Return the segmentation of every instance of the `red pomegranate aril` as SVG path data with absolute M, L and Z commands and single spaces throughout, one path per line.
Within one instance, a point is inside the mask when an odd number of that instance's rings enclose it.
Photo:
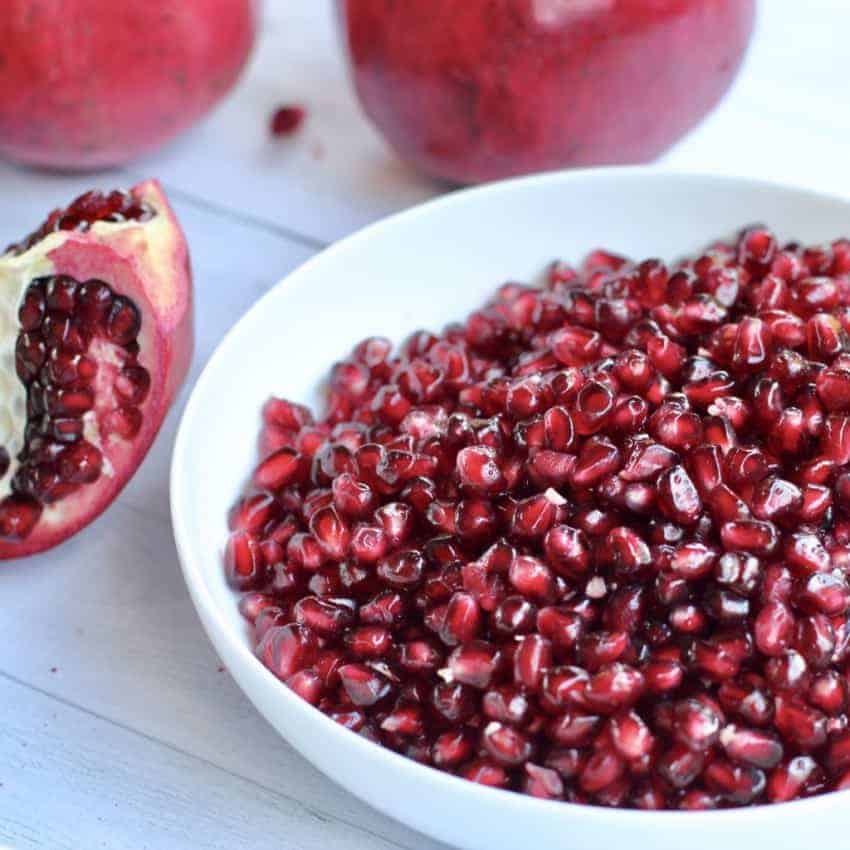
M 508 767 L 516 767 L 526 762 L 532 756 L 534 749 L 532 743 L 525 734 L 514 728 L 492 720 L 483 729 L 481 739 L 482 746 L 485 752 L 498 763 Z
M 796 702 L 791 698 L 784 696 L 778 696 L 776 700 L 776 707 L 774 719 L 775 726 L 784 739 L 796 748 L 804 752 L 816 750 L 826 742 L 827 736 L 826 719 L 825 715 L 801 702 Z
M 597 483 L 605 477 L 617 471 L 622 463 L 622 455 L 616 444 L 604 437 L 592 437 L 585 442 L 579 454 L 572 473 L 572 485 L 577 488 L 587 488 Z
M 383 675 L 368 665 L 360 663 L 350 663 L 340 667 L 338 671 L 342 686 L 352 703 L 359 707 L 368 707 L 374 705 L 387 697 L 392 692 L 392 683 Z
M 350 531 L 347 525 L 339 516 L 333 507 L 327 506 L 321 508 L 314 513 L 310 520 L 310 529 L 318 544 L 329 558 L 336 560 L 340 560 L 344 558 L 348 551 L 350 540 Z
M 799 755 L 780 765 L 772 771 L 768 779 L 766 789 L 767 797 L 771 803 L 785 802 L 795 799 L 802 794 L 809 782 L 819 774 L 817 763 L 809 756 Z
M 728 801 L 741 805 L 746 805 L 752 802 L 763 793 L 766 785 L 766 777 L 762 771 L 753 767 L 735 765 L 720 759 L 716 759 L 706 767 L 704 777 L 709 790 L 715 791 Z
M 446 609 L 445 618 L 439 631 L 439 636 L 447 646 L 454 646 L 470 641 L 475 638 L 480 628 L 482 619 L 481 610 L 473 596 L 467 593 L 458 591 L 451 596 Z
M 471 734 L 466 730 L 450 730 L 437 736 L 431 748 L 431 757 L 434 764 L 442 768 L 452 768 L 468 760 L 474 752 L 474 744 Z
M 554 600 L 555 588 L 555 578 L 545 563 L 531 556 L 517 556 L 510 567 L 508 576 L 511 586 L 524 597 L 536 602 L 550 602 Z
M 578 644 L 578 657 L 581 664 L 590 671 L 594 672 L 606 665 L 623 658 L 630 647 L 630 638 L 628 633 L 624 631 L 599 631 L 583 635 Z
M 594 753 L 586 763 L 579 777 L 579 784 L 582 790 L 590 794 L 598 793 L 618 780 L 623 774 L 625 770 L 625 765 L 622 759 L 614 753 L 608 750 L 603 749 Z
M 238 609 L 240 614 L 250 623 L 254 624 L 260 613 L 267 608 L 278 608 L 276 600 L 272 596 L 259 592 L 250 592 L 242 595 L 239 601 Z
M 326 600 L 308 596 L 297 601 L 293 608 L 293 613 L 297 621 L 317 634 L 329 637 L 340 634 L 355 621 L 355 604 L 349 600 Z
M 547 737 L 560 745 L 568 747 L 583 746 L 590 743 L 595 736 L 601 724 L 601 717 L 578 710 L 568 710 L 551 721 L 547 728 Z
M 679 701 L 675 705 L 673 711 L 673 733 L 676 740 L 688 748 L 697 752 L 704 752 L 714 745 L 719 738 L 722 722 L 722 718 L 714 708 L 706 702 L 693 698 Z
M 557 525 L 548 531 L 543 540 L 544 551 L 550 564 L 555 571 L 566 576 L 579 576 L 585 574 L 589 568 L 591 558 L 589 545 L 583 533 L 578 529 L 564 525 Z
M 584 630 L 584 622 L 578 615 L 573 612 L 555 607 L 545 607 L 538 610 L 536 623 L 538 631 L 552 642 L 554 646 L 565 650 L 569 650 L 575 647 Z
M 691 525 L 696 522 L 702 509 L 702 503 L 697 490 L 683 466 L 674 466 L 661 473 L 658 480 L 658 504 L 665 516 L 673 521 L 683 525 Z
M 808 702 L 828 715 L 837 716 L 843 713 L 847 707 L 848 686 L 844 677 L 835 670 L 827 670 L 815 678 L 812 682 L 807 693 Z
M 615 751 L 623 758 L 630 761 L 643 757 L 651 752 L 655 743 L 655 738 L 640 715 L 633 711 L 629 711 L 613 716 L 606 724 L 607 734 Z
M 830 568 L 830 556 L 817 535 L 806 533 L 793 533 L 786 538 L 783 549 L 786 562 L 793 572 L 799 575 L 804 576 L 825 572 Z
M 850 605 L 850 590 L 843 575 L 834 573 L 815 573 L 799 583 L 796 599 L 796 604 L 803 610 L 809 612 L 815 611 L 832 616 L 844 613 Z
M 520 727 L 524 726 L 530 718 L 532 709 L 529 699 L 524 693 L 522 689 L 510 684 L 503 684 L 487 690 L 482 696 L 481 707 L 484 717 L 504 723 Z
M 537 608 L 529 601 L 521 596 L 513 595 L 505 598 L 494 610 L 491 619 L 491 627 L 498 634 L 505 636 L 510 636 L 527 633 L 533 630 L 536 624 Z
M 552 646 L 550 641 L 538 634 L 531 634 L 523 637 L 518 641 L 513 661 L 513 674 L 516 684 L 524 687 L 533 692 L 540 688 L 545 672 L 552 664 Z
M 769 769 L 775 767 L 782 759 L 784 750 L 781 742 L 771 735 L 760 730 L 748 729 L 731 724 L 723 729 L 720 735 L 720 741 L 726 754 L 732 761 L 762 769 Z
M 791 644 L 795 629 L 795 619 L 790 609 L 782 602 L 777 600 L 768 602 L 757 615 L 754 626 L 754 636 L 757 647 L 762 654 L 769 656 L 780 656 Z
M 304 464 L 300 455 L 293 449 L 286 447 L 280 449 L 267 457 L 257 468 L 254 474 L 253 483 L 259 489 L 278 490 L 294 483 L 300 483 L 305 474 Z
M 513 536 L 528 539 L 541 537 L 550 529 L 557 519 L 559 506 L 563 505 L 566 501 L 558 492 L 550 488 L 540 495 L 530 497 L 517 503 L 511 521 L 510 532 Z
M 431 704 L 435 711 L 446 721 L 451 724 L 461 723 L 470 719 L 475 712 L 477 703 L 473 689 L 461 683 L 454 683 L 440 682 L 434 686 L 431 696 Z
M 448 658 L 448 670 L 454 680 L 482 690 L 488 688 L 501 663 L 499 650 L 494 646 L 484 641 L 475 640 L 457 647 Z
M 509 780 L 508 774 L 504 767 L 492 761 L 485 759 L 479 759 L 470 763 L 462 769 L 460 775 L 472 782 L 494 788 L 504 788 L 508 786 Z
M 393 626 L 398 624 L 404 616 L 406 605 L 406 601 L 399 593 L 391 591 L 383 591 L 360 606 L 358 613 L 360 622 L 373 625 Z
M 738 520 L 724 523 L 719 531 L 724 548 L 728 551 L 742 551 L 757 555 L 772 555 L 778 547 L 779 535 L 775 526 L 769 522 L 754 520 Z
M 524 766 L 524 774 L 521 785 L 522 793 L 541 799 L 551 800 L 563 798 L 564 790 L 564 784 L 557 771 L 528 762 Z
M 332 485 L 334 504 L 341 515 L 354 519 L 363 519 L 370 515 L 377 505 L 377 497 L 367 483 L 359 481 L 352 473 L 344 473 L 334 478 Z
M 288 611 L 284 608 L 273 605 L 261 610 L 254 621 L 255 637 L 259 643 L 271 628 L 279 627 L 288 625 L 292 622 L 292 618 Z
M 422 639 L 416 639 L 401 644 L 398 648 L 398 664 L 406 673 L 414 675 L 422 675 L 435 672 L 441 665 L 444 659 L 442 652 L 432 642 Z
M 421 582 L 425 566 L 424 559 L 421 553 L 415 550 L 406 550 L 396 552 L 391 555 L 380 560 L 376 570 L 377 576 L 386 584 L 395 589 L 403 589 L 415 586 Z
M 257 589 L 263 585 L 267 577 L 266 563 L 259 542 L 256 537 L 246 531 L 235 531 L 228 540 L 225 552 L 225 567 L 228 581 L 234 589 L 245 590 Z M 5 520 L 4 513 L 12 514 L 10 510 L 6 509 L 4 503 L 0 503 L 0 524 Z
M 315 571 L 327 561 L 326 554 L 312 534 L 299 532 L 292 536 L 286 545 L 286 559 L 289 565 L 302 568 L 309 571 Z
M 324 684 L 319 674 L 312 670 L 300 670 L 286 680 L 286 685 L 295 693 L 311 705 L 317 705 L 322 697 L 324 690 Z
M 665 659 L 652 660 L 643 667 L 642 671 L 647 689 L 654 694 L 667 694 L 675 691 L 680 687 L 684 677 L 684 668 L 678 661 Z
M 645 687 L 644 677 L 637 669 L 621 663 L 613 663 L 604 667 L 591 678 L 585 690 L 585 697 L 589 705 L 595 710 L 604 713 L 613 713 L 621 709 L 630 707 L 640 698 Z
M 352 532 L 349 548 L 352 556 L 357 562 L 370 564 L 380 562 L 390 548 L 390 544 L 385 533 L 381 527 L 365 525 L 358 525 Z
M 492 493 L 500 491 L 506 483 L 496 457 L 494 450 L 483 446 L 463 448 L 457 455 L 457 473 L 459 482 L 472 490 L 487 493 Z
M 268 629 L 256 649 L 257 656 L 271 672 L 284 681 L 296 673 L 311 666 L 317 658 L 318 645 L 315 635 L 305 627 L 298 625 L 288 625 Z

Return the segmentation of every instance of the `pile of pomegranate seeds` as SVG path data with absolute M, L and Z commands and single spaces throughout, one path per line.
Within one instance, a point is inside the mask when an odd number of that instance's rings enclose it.
M 38 518 L 42 505 L 55 503 L 100 477 L 104 464 L 103 453 L 87 437 L 87 416 L 98 404 L 97 394 L 100 390 L 100 426 L 114 437 L 130 440 L 137 435 L 143 421 L 140 406 L 147 397 L 151 382 L 150 373 L 138 362 L 141 315 L 132 300 L 116 294 L 106 282 L 92 278 L 82 283 L 66 275 L 54 275 L 33 280 L 27 288 L 19 312 L 21 332 L 15 345 L 15 373 L 27 390 L 27 425 L 18 467 L 11 482 L 12 495 L 0 500 L 0 531 L 11 526 L 19 537 L 25 537 Z M 10 461 L 8 450 L 0 443 L 0 480 L 6 474 Z
M 505 283 L 487 306 L 437 335 L 418 331 L 395 353 L 386 339 L 367 339 L 331 370 L 328 413 L 318 424 L 305 407 L 278 399 L 268 401 L 253 489 L 233 510 L 225 567 L 256 637 L 258 657 L 287 686 L 341 724 L 406 756 L 477 782 L 549 799 L 647 809 L 702 809 L 784 801 L 850 786 L 850 627 L 850 336 L 850 240 L 814 247 L 784 245 L 760 226 L 671 269 L 655 259 L 638 264 L 599 250 L 577 270 L 555 263 L 542 289 Z
M 94 190 L 82 195 L 66 208 L 53 210 L 41 226 L 19 243 L 8 247 L 5 252 L 21 254 L 36 244 L 51 233 L 59 231 L 86 231 L 94 224 L 101 221 L 120 223 L 131 221 L 147 221 L 155 215 L 154 211 L 150 206 L 134 197 L 130 192 L 123 190 L 116 190 L 106 193 Z

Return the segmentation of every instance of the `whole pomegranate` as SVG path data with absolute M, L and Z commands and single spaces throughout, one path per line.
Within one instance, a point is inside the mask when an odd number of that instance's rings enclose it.
M 158 183 L 149 180 L 127 191 L 88 192 L 63 209 L 53 211 L 39 228 L 0 256 L 0 559 L 19 557 L 51 548 L 83 528 L 108 507 L 142 462 L 188 369 L 193 344 L 191 279 L 187 248 L 182 232 Z
M 253 0 L 148 0 L 144 2 L 116 2 L 112 0 L 5 0 L 0 15 L 0 154 L 22 163 L 65 169 L 91 169 L 118 165 L 154 149 L 197 122 L 232 87 L 245 64 L 253 42 L 256 9 Z
M 430 174 L 463 184 L 559 167 L 643 162 L 654 159 L 690 129 L 717 103 L 734 79 L 753 28 L 755 0 L 463 0 L 405 0 L 342 0 L 355 86 L 365 111 L 401 156 Z

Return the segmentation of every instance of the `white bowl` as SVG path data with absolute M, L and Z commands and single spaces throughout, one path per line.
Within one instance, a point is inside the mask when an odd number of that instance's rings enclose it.
M 415 763 L 352 734 L 295 696 L 255 659 L 234 595 L 224 581 L 221 563 L 227 513 L 253 465 L 260 407 L 270 393 L 320 405 L 319 384 L 330 366 L 363 337 L 379 333 L 399 340 L 416 328 L 438 328 L 477 307 L 506 279 L 532 280 L 553 257 L 576 261 L 599 245 L 631 256 L 673 259 L 758 220 L 770 224 L 782 237 L 813 241 L 831 239 L 850 231 L 850 202 L 794 188 L 742 179 L 667 173 L 645 169 L 605 169 L 535 176 L 459 192 L 390 218 L 334 245 L 287 277 L 256 304 L 223 340 L 197 383 L 182 420 L 173 458 L 171 492 L 174 531 L 185 578 L 201 619 L 220 657 L 256 707 L 296 749 L 342 786 L 385 813 L 433 837 L 469 850 L 579 850 L 682 850 L 705 850 L 762 845 L 775 850 L 798 850 L 814 841 L 850 834 L 850 795 L 830 794 L 790 804 L 701 813 L 650 813 L 541 801 L 518 794 L 481 787 Z

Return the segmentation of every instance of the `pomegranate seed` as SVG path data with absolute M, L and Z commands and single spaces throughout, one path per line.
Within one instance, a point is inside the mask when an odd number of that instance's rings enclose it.
M 608 736 L 615 750 L 620 756 L 628 761 L 633 761 L 649 754 L 654 747 L 655 739 L 648 727 L 638 713 L 630 711 L 613 716 L 606 725 Z
M 719 738 L 722 718 L 716 710 L 706 702 L 694 698 L 676 702 L 673 713 L 673 733 L 677 741 L 692 750 L 699 752 L 707 751 Z
M 720 735 L 720 741 L 727 755 L 732 761 L 758 768 L 767 769 L 774 767 L 780 762 L 783 756 L 783 746 L 775 737 L 759 730 L 747 729 L 730 724 L 723 729 Z
M 318 673 L 313 670 L 301 670 L 290 676 L 286 681 L 286 685 L 295 693 L 311 705 L 317 705 L 321 699 L 324 691 L 324 683 Z
M 766 793 L 769 800 L 774 803 L 790 801 L 800 796 L 810 781 L 818 775 L 817 763 L 808 756 L 800 755 L 777 767 L 771 774 L 767 782 Z
M 457 474 L 461 483 L 472 490 L 488 493 L 498 492 L 504 487 L 505 481 L 493 450 L 482 446 L 462 449 L 457 455 Z
M 709 790 L 715 791 L 728 801 L 741 805 L 749 804 L 762 794 L 766 785 L 766 778 L 763 771 L 752 767 L 735 765 L 729 762 L 718 759 L 707 766 L 705 770 L 705 780 Z
M 820 712 L 802 703 L 798 703 L 784 696 L 777 696 L 774 723 L 779 732 L 787 741 L 798 749 L 805 752 L 817 749 L 824 744 L 827 738 L 826 717 Z
M 495 646 L 484 641 L 476 640 L 457 647 L 448 658 L 448 668 L 453 679 L 476 688 L 484 690 L 489 687 L 494 675 L 499 668 L 501 659 L 499 651 Z
M 281 136 L 290 135 L 296 132 L 302 124 L 306 116 L 306 112 L 304 108 L 300 106 L 281 106 L 273 113 L 270 124 L 270 130 L 273 136 Z
M 614 753 L 604 749 L 594 753 L 586 763 L 579 777 L 579 782 L 581 789 L 590 794 L 598 793 L 615 782 L 622 776 L 625 769 L 625 763 Z
M 505 725 L 497 721 L 492 721 L 483 728 L 481 739 L 482 747 L 490 757 L 500 764 L 509 767 L 515 767 L 527 761 L 533 755 L 533 744 L 522 732 L 510 726 Z
M 480 759 L 469 764 L 461 771 L 461 775 L 468 780 L 473 782 L 491 787 L 500 788 L 507 787 L 509 781 L 507 773 L 504 768 L 499 765 L 487 760 Z
M 645 685 L 644 677 L 639 671 L 625 664 L 615 663 L 604 667 L 590 679 L 585 690 L 585 697 L 589 705 L 595 710 L 605 713 L 613 713 L 621 709 L 630 707 L 639 699 L 643 692 Z
M 509 580 L 514 589 L 527 598 L 537 602 L 553 602 L 555 590 L 555 578 L 545 563 L 531 556 L 519 556 L 514 559 L 509 571 Z
M 464 592 L 455 592 L 449 600 L 444 621 L 439 633 L 441 638 L 446 645 L 453 646 L 468 642 L 475 638 L 479 630 L 481 622 L 481 611 L 474 597 Z
M 417 585 L 421 582 L 425 566 L 424 559 L 421 553 L 415 550 L 403 550 L 395 553 L 379 561 L 376 571 L 379 578 L 393 589 L 399 589 L 403 590 Z
M 431 759 L 436 766 L 444 768 L 454 767 L 468 760 L 474 751 L 474 743 L 467 730 L 454 730 L 445 732 L 437 736 L 431 748 Z
M 318 645 L 315 635 L 303 626 L 287 625 L 288 626 L 270 628 L 266 631 L 256 648 L 256 654 L 267 668 L 279 678 L 285 681 L 298 672 L 311 666 L 317 657 Z
M 539 689 L 545 672 L 552 664 L 552 646 L 550 641 L 538 634 L 531 634 L 523 637 L 519 640 L 514 657 L 514 678 L 515 682 L 531 691 Z

